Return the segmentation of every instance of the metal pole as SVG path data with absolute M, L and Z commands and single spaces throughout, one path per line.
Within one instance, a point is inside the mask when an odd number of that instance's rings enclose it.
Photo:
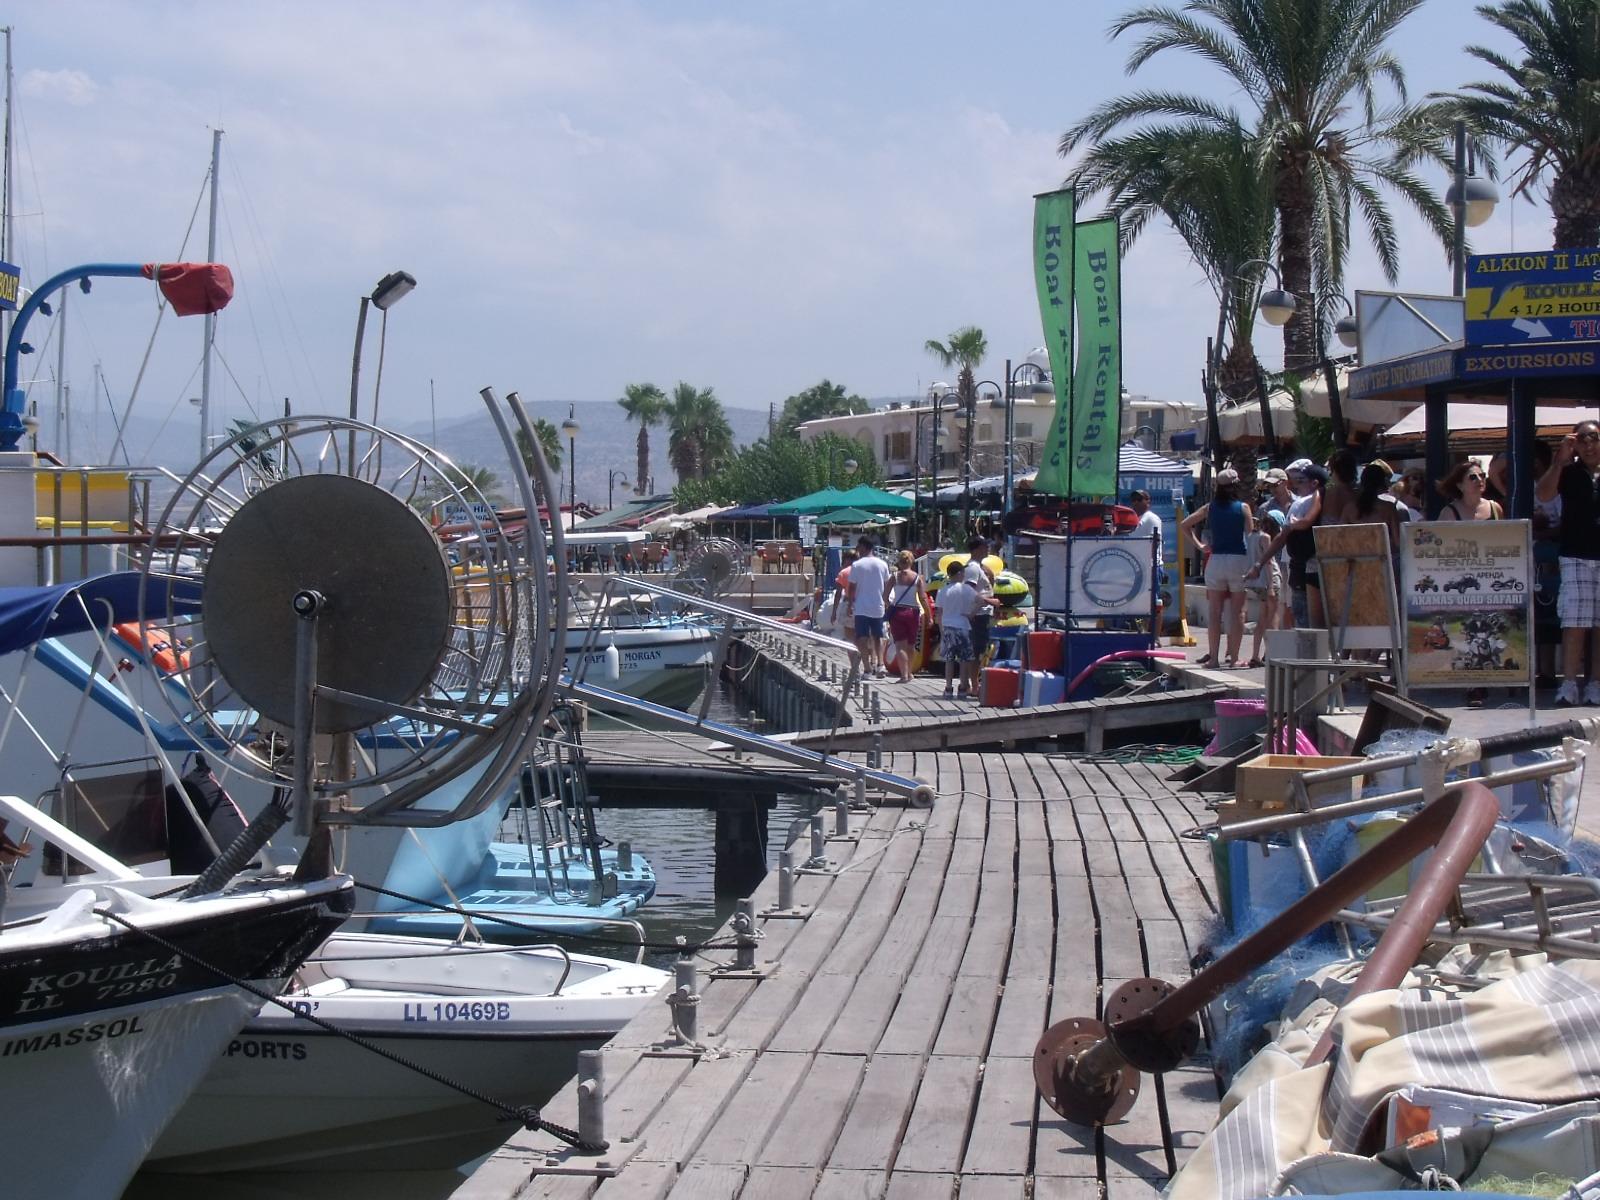
M 211 364 L 216 322 L 215 313 L 206 313 L 204 321 L 204 340 L 201 370 L 201 387 L 199 460 L 203 460 L 208 452 L 210 436 Z M 207 249 L 207 262 L 216 262 L 218 211 L 218 185 L 222 129 L 214 129 L 213 137 L 209 193 L 209 219 Z M 352 406 L 352 418 L 356 414 Z
M 1336 367 L 1327 354 L 1324 330 L 1320 313 L 1314 313 L 1317 344 L 1317 350 L 1328 392 L 1329 415 L 1335 447 L 1340 448 L 1346 446 L 1348 440 L 1336 375 Z
M 938 497 L 939 483 L 939 425 L 942 411 L 940 402 L 943 397 L 936 393 L 933 398 L 931 448 L 931 504 L 933 508 L 934 524 L 934 548 L 942 548 L 942 513 L 939 507 Z
M 1005 365 L 1006 392 L 1004 426 L 1004 447 L 1005 461 L 1003 467 L 1002 528 L 1014 505 L 1014 480 L 1015 399 L 1014 395 L 1015 381 L 1012 376 L 1011 360 L 1007 359 Z M 1014 536 L 1008 532 L 1004 540 L 1004 553 L 1008 565 L 1013 564 L 1014 554 Z
M 963 496 L 963 522 L 966 530 L 965 537 L 971 538 L 971 481 L 972 451 L 976 420 L 976 395 L 968 395 L 963 402 L 963 410 L 966 416 L 964 431 L 964 452 L 962 472 Z
M 292 601 L 297 618 L 295 658 L 295 690 L 292 739 L 293 771 L 292 806 L 296 836 L 309 837 L 315 828 L 313 792 L 315 769 L 314 712 L 317 669 L 316 619 L 322 603 L 322 596 L 313 590 L 298 592 Z
M 1458 119 L 1454 124 L 1454 173 L 1455 199 L 1451 206 L 1454 220 L 1452 251 L 1453 266 L 1452 295 L 1458 297 L 1464 296 L 1465 268 L 1465 220 L 1466 138 L 1464 121 Z
M 360 301 L 352 361 L 351 383 L 349 405 L 349 417 L 352 422 L 359 421 L 359 374 L 362 346 L 370 296 L 364 294 Z M 352 428 L 347 435 L 347 474 L 356 475 L 356 431 Z
M 63 433 L 65 394 L 64 388 L 65 348 L 68 291 L 63 290 L 61 294 L 56 332 L 58 344 L 55 395 L 54 428 L 52 448 L 59 455 L 63 455 Z M 64 462 L 70 462 L 70 452 L 62 457 Z M 70 446 L 70 432 L 66 445 Z

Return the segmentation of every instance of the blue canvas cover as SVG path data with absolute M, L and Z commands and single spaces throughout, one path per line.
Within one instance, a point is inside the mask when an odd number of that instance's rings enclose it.
M 41 640 L 139 620 L 141 573 L 130 571 L 114 573 L 47 587 L 0 588 L 0 655 L 29 647 Z M 198 614 L 201 610 L 201 581 L 175 576 L 152 576 L 146 610 L 152 615 Z

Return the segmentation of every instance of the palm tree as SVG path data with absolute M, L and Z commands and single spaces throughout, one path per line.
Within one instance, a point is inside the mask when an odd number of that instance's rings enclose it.
M 975 326 L 968 326 L 955 330 L 944 343 L 930 338 L 924 348 L 947 368 L 959 368 L 957 393 L 964 404 L 975 394 L 975 371 L 987 353 L 987 341 L 981 329 Z
M 669 433 L 669 459 L 680 480 L 705 478 L 723 464 L 733 454 L 733 434 L 719 401 L 711 388 L 698 389 L 686 382 L 678 382 L 670 399 L 665 418 Z
M 1126 254 L 1152 219 L 1162 216 L 1181 237 L 1218 297 L 1227 349 L 1218 371 L 1218 384 L 1227 395 L 1241 400 L 1255 389 L 1257 371 L 1253 334 L 1258 288 L 1242 286 L 1238 277 L 1241 264 L 1270 255 L 1274 225 L 1271 180 L 1262 169 L 1257 141 L 1236 117 L 1224 127 L 1193 120 L 1150 128 L 1098 143 L 1085 155 L 1065 182 L 1076 190 L 1081 204 L 1099 194 L 1105 197 L 1105 213 L 1119 220 L 1121 248 Z
M 532 425 L 547 464 L 552 472 L 558 477 L 563 461 L 560 433 L 556 427 L 544 417 L 533 418 Z M 515 444 L 527 470 L 533 477 L 533 458 L 529 441 L 520 427 L 515 433 Z
M 1499 71 L 1508 80 L 1465 84 L 1465 93 L 1450 98 L 1445 110 L 1466 120 L 1475 131 L 1527 155 L 1514 190 L 1525 194 L 1549 174 L 1549 199 L 1555 222 L 1553 245 L 1558 249 L 1590 247 L 1600 240 L 1600 6 L 1593 0 L 1500 0 L 1499 5 L 1479 4 L 1477 13 L 1520 43 L 1520 62 L 1482 46 L 1467 46 L 1467 53 Z
M 1164 50 L 1185 50 L 1218 66 L 1253 110 L 1259 154 L 1270 177 L 1278 224 L 1278 253 L 1284 288 L 1302 297 L 1329 296 L 1342 286 L 1352 211 L 1358 211 L 1388 280 L 1398 275 L 1398 238 L 1379 184 L 1401 195 L 1420 213 L 1447 247 L 1452 223 L 1445 207 L 1412 170 L 1422 158 L 1443 162 L 1440 128 L 1407 100 L 1402 65 L 1384 43 L 1424 0 L 1188 0 L 1180 6 L 1150 5 L 1134 9 L 1112 24 L 1111 37 L 1137 31 L 1144 38 L 1131 52 L 1126 66 L 1131 74 Z M 1226 130 L 1239 123 L 1233 112 L 1201 97 L 1163 91 L 1142 91 L 1106 102 L 1063 135 L 1059 148 L 1064 156 L 1125 126 L 1180 120 Z M 1284 329 L 1285 369 L 1301 374 L 1316 362 L 1316 332 L 1312 304 L 1302 304 Z M 1388 84 L 1394 96 L 1380 94 L 1380 84 Z
M 668 405 L 666 397 L 658 387 L 652 383 L 626 384 L 623 397 L 616 402 L 626 411 L 628 419 L 638 422 L 636 471 L 634 488 L 636 495 L 644 495 L 650 475 L 650 455 L 649 428 L 662 423 L 667 414 Z

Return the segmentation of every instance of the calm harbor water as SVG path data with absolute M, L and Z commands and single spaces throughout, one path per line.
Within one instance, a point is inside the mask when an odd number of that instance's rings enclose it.
M 714 898 L 712 887 L 714 856 L 714 814 L 690 809 L 645 809 L 629 811 L 610 809 L 601 814 L 599 824 L 607 838 L 630 841 L 654 866 L 658 882 L 657 896 L 639 912 L 648 941 L 667 944 L 680 935 L 692 943 L 706 938 L 733 912 L 734 900 Z M 142 1172 L 124 1194 L 123 1200 L 445 1200 L 476 1164 L 467 1164 L 462 1170 L 443 1172 L 385 1172 L 263 1173 L 179 1176 Z M 808 817 L 813 808 L 808 798 L 780 797 L 769 819 L 769 863 L 774 863 L 791 825 Z M 759 727 L 759 722 L 719 684 L 709 714 L 713 719 Z M 646 960 L 665 967 L 673 960 L 671 952 L 651 951 Z M 596 948 L 573 942 L 572 949 L 594 953 Z

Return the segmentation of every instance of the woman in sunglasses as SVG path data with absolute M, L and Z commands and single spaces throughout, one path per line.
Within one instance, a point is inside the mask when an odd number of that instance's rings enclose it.
M 1502 519 L 1504 514 L 1498 502 L 1488 499 L 1485 495 L 1487 480 L 1486 470 L 1475 461 L 1470 459 L 1458 465 L 1439 482 L 1438 491 L 1449 500 L 1439 515 L 1439 520 L 1469 521 Z
M 1562 630 L 1562 664 L 1564 680 L 1554 700 L 1555 706 L 1600 705 L 1600 657 L 1592 657 L 1588 683 L 1580 695 L 1578 683 L 1584 672 L 1586 641 L 1593 656 L 1600 656 L 1600 523 L 1600 425 L 1585 419 L 1564 438 L 1551 463 L 1537 484 L 1536 497 L 1546 504 L 1561 496 L 1559 547 L 1560 588 L 1557 598 L 1557 611 Z

